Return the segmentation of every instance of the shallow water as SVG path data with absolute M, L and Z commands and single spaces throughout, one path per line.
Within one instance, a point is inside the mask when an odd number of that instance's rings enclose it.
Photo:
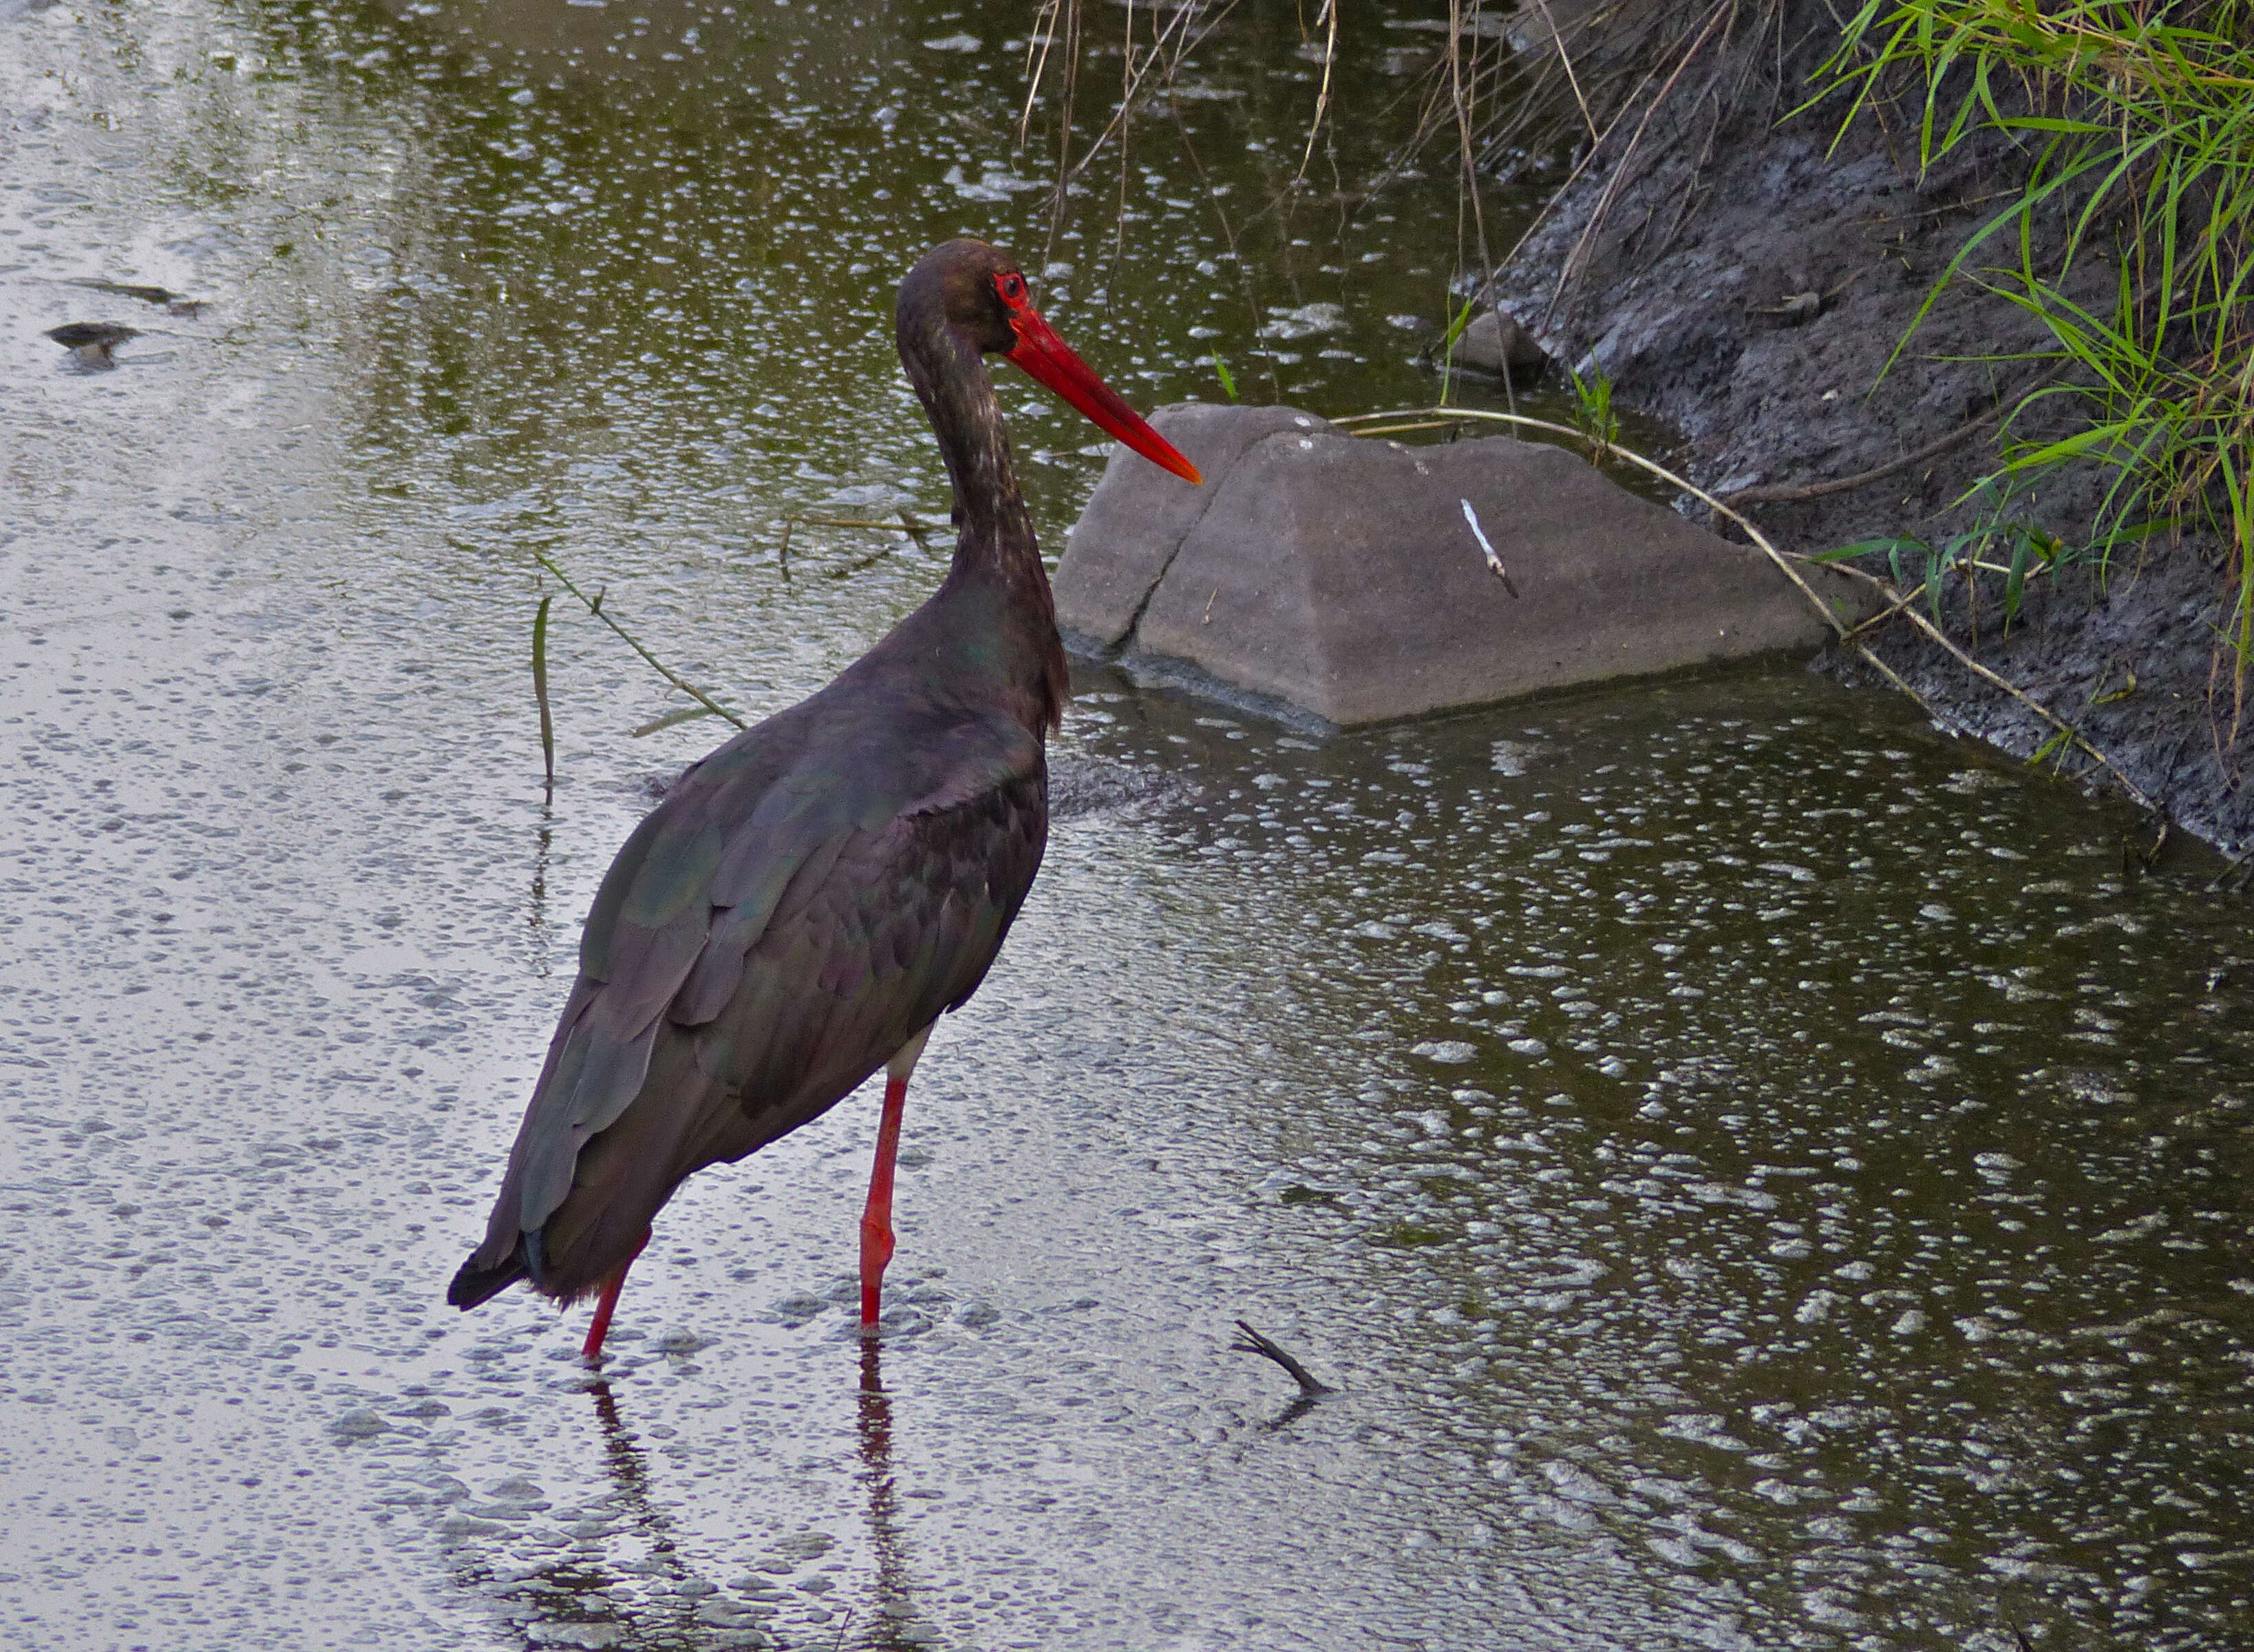
M 775 557 L 783 515 L 942 512 L 938 466 L 887 348 L 889 284 L 922 245 L 962 228 L 1040 247 L 1047 219 L 1010 145 L 1019 10 L 818 12 L 760 4 L 738 19 L 672 8 L 117 9 L 0 5 L 0 1116 L 2 1618 L 25 1648 L 404 1647 L 1929 1648 L 2244 1646 L 2254 1614 L 2246 1469 L 2254 1329 L 2244 920 L 2194 858 L 2124 875 L 2117 816 L 1924 729 L 1905 709 L 1783 671 L 1633 690 L 1323 742 L 1088 670 L 1057 756 L 1061 813 L 1046 873 L 989 985 L 938 1036 L 911 1101 L 887 1332 L 873 1358 L 851 1333 L 850 1278 L 873 1095 L 676 1200 L 628 1291 L 603 1383 L 571 1357 L 582 1326 L 514 1294 L 469 1317 L 443 1306 L 545 1043 L 592 886 L 655 784 L 714 738 L 709 722 L 631 737 L 678 701 L 565 598 L 553 635 L 560 783 L 546 801 L 524 656 L 543 550 L 696 678 L 752 712 L 816 687 L 932 586 L 934 561 L 863 529 L 797 528 L 789 583 Z M 1340 207 L 1258 230 L 1262 315 L 1336 328 L 1274 340 L 1281 390 L 1324 413 L 1428 399 L 1400 313 L 1437 314 L 1455 232 L 1452 193 L 1412 178 L 1338 234 Z M 1060 227 L 1046 305 L 1067 334 L 1140 402 L 1217 394 L 1210 351 L 1250 369 L 1253 323 L 1173 150 L 1155 148 L 1118 276 L 1086 239 L 1116 214 L 1113 173 Z M 1284 11 L 1247 13 L 1178 103 L 1235 200 L 1289 178 L 1312 78 Z M 1067 414 L 1011 390 L 1012 428 L 1052 545 L 1101 462 Z M 73 372 L 38 330 L 80 318 L 144 326 L 115 372 Z M 1242 1317 L 1342 1390 L 1307 1408 L 1277 1368 L 1228 1349 Z M 1358 12 L 1354 73 L 1373 82 L 1429 34 Z M 60 281 L 155 282 L 212 301 L 188 317 Z M 501 47 L 562 15 L 582 61 Z M 1386 134 L 1341 136 L 1352 182 Z

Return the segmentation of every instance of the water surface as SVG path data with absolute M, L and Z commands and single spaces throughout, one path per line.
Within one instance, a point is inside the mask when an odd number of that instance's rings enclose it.
M 2249 1604 L 2249 1004 L 2242 917 L 2191 861 L 2124 872 L 2119 817 L 1928 730 L 1905 708 L 1782 670 L 1589 696 L 1325 742 L 1087 670 L 1056 757 L 1064 817 L 1008 954 L 919 1071 L 886 1334 L 873 1355 L 851 1332 L 851 1269 L 875 1096 L 683 1193 L 634 1277 L 601 1383 L 572 1358 L 582 1326 L 514 1294 L 469 1317 L 443 1307 L 546 1041 L 592 886 L 658 783 L 716 738 L 709 721 L 632 736 L 680 700 L 565 598 L 553 638 L 560 780 L 545 794 L 524 656 L 545 553 L 679 666 L 750 714 L 817 687 L 932 588 L 938 560 L 873 530 L 801 526 L 782 578 L 783 518 L 943 512 L 941 470 L 889 349 L 889 287 L 923 246 L 966 229 L 1023 248 L 1059 326 L 1138 402 L 1256 389 L 1331 414 L 1430 399 L 1415 354 L 1457 255 L 1456 204 L 1444 177 L 1368 186 L 1413 109 L 1424 15 L 1355 11 L 1344 89 L 1386 116 L 1344 124 L 1284 213 L 1318 76 L 1289 9 L 1247 7 L 1208 45 L 1125 172 L 1100 162 L 1055 220 L 1013 137 L 1026 16 L 1019 8 L 240 6 L 204 0 L 160 18 L 102 5 L 0 8 L 0 841 L 9 844 L 0 907 L 0 1395 L 8 1407 L 0 1613 L 26 1648 L 405 1647 L 1937 1648 L 2244 1646 Z M 1054 547 L 1102 463 L 1092 431 L 1016 387 L 1004 392 L 1038 516 Z M 113 373 L 74 372 L 39 331 L 83 318 L 142 326 Z M 1245 1318 L 1342 1390 L 1310 1409 L 1273 1367 L 1229 1350 Z M 180 317 L 70 277 L 159 284 L 210 302 Z M 1224 231 L 1172 130 L 1177 115 L 1234 216 Z

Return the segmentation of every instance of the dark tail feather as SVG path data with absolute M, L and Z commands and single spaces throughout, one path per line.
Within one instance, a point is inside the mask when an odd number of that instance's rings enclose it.
M 450 1304 L 464 1310 L 476 1308 L 515 1282 L 528 1276 L 522 1243 L 495 1266 L 481 1267 L 475 1254 L 464 1263 L 449 1286 L 447 1298 Z

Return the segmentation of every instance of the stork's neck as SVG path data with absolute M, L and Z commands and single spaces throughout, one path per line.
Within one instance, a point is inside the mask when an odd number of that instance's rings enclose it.
M 903 361 L 934 429 L 952 486 L 958 542 L 954 564 L 956 575 L 983 570 L 1003 575 L 1012 584 L 1037 584 L 1046 598 L 1046 585 L 1030 518 L 1018 486 L 991 377 L 978 350 L 942 321 L 901 340 Z
M 903 328 L 900 340 L 904 365 L 933 424 L 952 485 L 958 538 L 947 588 L 980 587 L 999 595 L 1004 630 L 1014 634 L 1017 685 L 1028 727 L 1054 727 L 1068 690 L 1068 677 L 1056 627 L 1053 596 L 1014 469 L 991 377 L 976 346 L 936 319 L 925 327 Z

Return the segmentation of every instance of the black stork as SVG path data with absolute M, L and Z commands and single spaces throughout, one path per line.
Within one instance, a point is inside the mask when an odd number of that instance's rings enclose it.
M 484 1242 L 454 1276 L 447 1299 L 468 1310 L 522 1278 L 561 1304 L 600 1293 L 583 1354 L 598 1358 L 627 1270 L 674 1189 L 698 1168 L 742 1158 L 817 1117 L 882 1067 L 888 1075 L 861 1238 L 861 1324 L 873 1328 L 890 1256 L 894 1167 L 907 1081 L 936 1018 L 970 998 L 992 963 L 1042 860 L 1047 824 L 1045 737 L 1059 723 L 1068 682 L 1051 596 L 984 356 L 1000 354 L 1135 452 L 1194 485 L 1200 473 L 1068 348 L 1030 304 L 1026 280 L 1007 253 L 961 238 L 933 248 L 902 281 L 895 310 L 898 351 L 936 433 L 953 488 L 958 538 L 950 571 L 934 595 L 824 690 L 732 738 L 692 767 L 627 839 L 601 885 L 584 928 L 579 969 L 513 1148 Z

